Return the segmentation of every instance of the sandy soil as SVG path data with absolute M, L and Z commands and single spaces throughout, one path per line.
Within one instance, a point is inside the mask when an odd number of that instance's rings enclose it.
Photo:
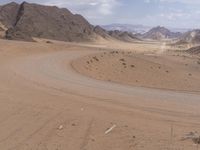
M 195 58 L 190 56 L 185 55 L 181 55 L 174 53 L 163 53 L 158 55 L 157 53 L 147 54 L 139 54 L 134 51 L 112 51 L 108 52 L 107 51 L 98 53 L 75 60 L 72 64 L 75 69 L 82 74 L 87 75 L 96 79 L 126 84 L 137 86 L 148 87 L 163 89 L 175 90 L 184 91 L 200 91 L 200 69 L 199 58 Z
M 5 150 L 91 150 L 109 150 L 113 149 L 118 150 L 138 150 L 183 149 L 192 150 L 197 148 L 191 140 L 181 140 L 184 135 L 192 131 L 200 131 L 200 122 L 199 118 L 200 114 L 200 95 L 196 93 L 181 92 L 123 85 L 104 81 L 96 80 L 78 73 L 71 66 L 72 61 L 91 55 L 98 53 L 106 49 L 107 45 L 89 44 L 73 44 L 55 41 L 51 44 L 47 44 L 42 40 L 38 43 L 32 43 L 8 41 L 0 40 L 0 117 L 0 149 Z M 113 44 L 109 49 L 115 47 Z

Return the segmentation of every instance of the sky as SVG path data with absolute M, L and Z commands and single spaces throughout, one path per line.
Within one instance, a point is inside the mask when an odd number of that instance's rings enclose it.
M 27 2 L 44 4 L 45 5 L 55 5 L 63 8 L 67 8 L 74 13 L 77 13 L 82 15 L 91 23 L 95 25 L 103 25 L 115 23 L 128 24 L 141 24 L 151 26 L 155 26 L 159 25 L 164 26 L 182 28 L 200 28 L 200 0 L 26 0 Z M 23 0 L 0 0 L 0 4 L 4 4 L 12 1 L 20 3 Z

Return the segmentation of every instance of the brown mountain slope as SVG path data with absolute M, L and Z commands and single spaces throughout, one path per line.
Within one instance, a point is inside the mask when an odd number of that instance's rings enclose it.
M 20 5 L 14 2 L 1 6 L 0 7 L 0 22 L 8 28 L 13 27 L 15 25 L 17 16 L 19 9 L 19 7 Z
M 78 15 L 74 15 L 69 11 L 66 9 L 61 9 L 57 7 L 53 6 L 44 6 L 36 4 L 30 4 L 25 2 L 18 6 L 19 7 L 15 22 L 12 27 L 7 32 L 6 38 L 10 39 L 25 40 L 31 40 L 31 37 L 47 38 L 50 39 L 68 41 L 77 41 L 90 40 L 94 34 L 93 30 L 93 26 L 88 23 L 82 16 Z
M 184 35 L 179 38 L 181 39 L 179 40 L 184 41 L 191 44 L 199 44 L 200 42 L 200 30 L 193 30 L 188 32 L 187 32 L 184 34 L 182 34 Z

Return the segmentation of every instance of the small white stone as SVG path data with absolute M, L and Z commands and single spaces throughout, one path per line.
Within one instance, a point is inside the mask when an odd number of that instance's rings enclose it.
M 61 125 L 57 128 L 60 130 L 64 129 L 63 128 L 63 125 Z

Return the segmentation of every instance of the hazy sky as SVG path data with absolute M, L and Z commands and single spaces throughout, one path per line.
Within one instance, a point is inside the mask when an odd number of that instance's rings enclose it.
M 141 24 L 153 26 L 158 25 L 162 25 L 174 27 L 187 27 L 200 28 L 200 0 L 26 0 L 29 2 L 39 3 L 47 5 L 56 5 L 60 7 L 66 7 L 74 13 L 80 13 L 85 17 L 93 24 L 106 24 L 114 23 L 137 24 Z M 11 0 L 0 0 L 1 5 L 2 4 L 10 2 Z M 21 2 L 21 0 L 13 0 L 13 1 L 17 2 Z

